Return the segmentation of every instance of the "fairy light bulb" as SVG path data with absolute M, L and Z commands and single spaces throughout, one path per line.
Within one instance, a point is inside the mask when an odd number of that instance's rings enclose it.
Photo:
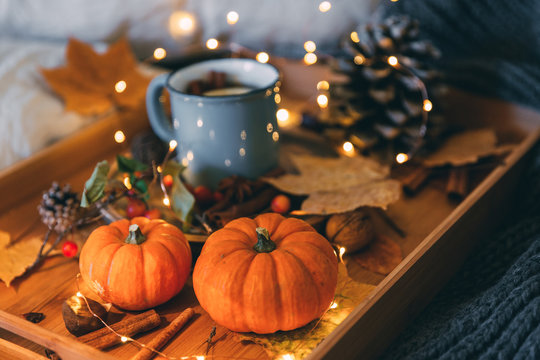
M 269 61 L 269 57 L 268 53 L 264 52 L 259 52 L 256 56 L 256 60 L 261 63 L 267 63 Z
M 389 56 L 387 60 L 389 65 L 394 66 L 398 65 L 398 60 L 396 56 Z
M 309 53 L 314 52 L 316 50 L 316 46 L 315 42 L 311 41 L 306 41 L 304 44 L 304 49 Z
M 123 80 L 121 80 L 115 83 L 115 90 L 117 93 L 121 93 L 125 91 L 127 87 L 127 83 Z
M 169 32 L 174 36 L 181 36 L 188 35 L 192 33 L 195 27 L 195 19 L 192 14 L 184 11 L 174 11 L 169 18 Z
M 131 190 L 132 188 L 132 186 L 129 176 L 126 176 L 123 178 L 123 182 L 125 186 L 128 190 Z
M 128 341 L 128 338 L 125 336 L 121 336 L 121 341 L 124 343 Z
M 170 206 L 170 199 L 168 197 L 164 197 L 163 200 L 163 204 L 168 207 Z
M 423 103 L 423 110 L 427 112 L 430 112 L 432 110 L 433 106 L 432 102 L 428 99 L 425 99 Z
M 229 25 L 233 25 L 237 23 L 239 19 L 239 14 L 235 11 L 229 11 L 227 14 L 226 19 L 227 17 L 227 22 Z
M 356 55 L 353 60 L 356 65 L 362 65 L 364 63 L 365 59 L 362 55 Z
M 174 151 L 176 148 L 178 144 L 176 140 L 171 140 L 169 143 L 169 151 Z
M 123 131 L 119 130 L 117 130 L 114 134 L 114 139 L 116 143 L 123 143 L 125 141 L 126 137 Z
M 343 150 L 347 153 L 350 153 L 354 151 L 354 147 L 352 143 L 348 141 L 345 141 L 342 146 Z
M 217 49 L 219 45 L 219 44 L 218 40 L 214 38 L 211 38 L 206 41 L 206 47 L 211 50 Z
M 402 164 L 408 161 L 409 159 L 408 155 L 404 153 L 400 153 L 396 155 L 396 162 L 400 164 Z
M 328 11 L 330 10 L 332 5 L 331 4 L 329 1 L 324 1 L 319 4 L 319 11 L 323 12 L 323 13 Z
M 328 81 L 324 80 L 318 82 L 316 88 L 317 86 L 317 90 L 322 90 L 324 91 L 329 90 L 330 85 Z
M 328 105 L 328 97 L 326 95 L 322 94 L 317 97 L 317 102 L 320 108 L 326 108 Z
M 165 58 L 166 56 L 166 50 L 162 48 L 157 48 L 154 50 L 153 57 L 157 60 L 161 60 Z
M 276 117 L 278 121 L 278 123 L 286 123 L 289 119 L 289 113 L 287 109 L 279 109 L 276 113 Z
M 360 40 L 357 32 L 356 31 L 352 31 L 354 32 L 351 32 L 350 37 L 353 42 L 358 43 L 360 42 Z
M 83 298 L 84 297 L 82 293 L 79 291 L 76 293 L 77 298 L 78 297 Z
M 282 103 L 281 102 L 281 95 L 279 94 L 275 94 L 274 99 L 276 104 Z
M 330 307 L 330 309 L 334 309 L 338 307 L 338 305 L 335 301 L 333 302 L 332 303 Z
M 307 65 L 311 65 L 316 63 L 317 62 L 317 58 L 316 54 L 312 53 L 306 53 L 304 57 L 304 63 Z

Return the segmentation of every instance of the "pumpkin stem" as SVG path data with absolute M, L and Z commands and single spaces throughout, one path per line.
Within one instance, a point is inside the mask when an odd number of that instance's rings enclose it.
M 133 224 L 129 226 L 129 233 L 126 239 L 125 238 L 125 243 L 130 244 L 139 245 L 143 243 L 146 239 L 146 238 L 141 231 L 138 225 L 137 224 Z
M 256 229 L 258 241 L 257 242 L 254 246 L 253 249 L 259 253 L 267 253 L 271 252 L 276 249 L 276 244 L 270 238 L 269 233 L 267 229 L 262 227 L 257 227 Z

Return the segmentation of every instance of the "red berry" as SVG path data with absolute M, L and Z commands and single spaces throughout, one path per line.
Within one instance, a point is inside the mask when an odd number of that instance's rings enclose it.
M 134 174 L 136 178 L 141 178 L 142 176 L 142 172 L 140 171 L 135 171 Z
M 78 246 L 75 242 L 68 240 L 69 241 L 65 241 L 62 247 L 62 252 L 64 256 L 70 258 L 75 256 L 76 255 L 77 255 L 78 250 Z
M 223 193 L 216 191 L 213 194 L 213 198 L 214 202 L 217 202 L 215 203 L 222 201 L 224 197 Z
M 126 209 L 126 213 L 129 219 L 139 216 L 144 216 L 145 213 L 147 209 L 146 204 L 141 200 L 137 198 L 130 198 Z
M 211 190 L 207 187 L 203 185 L 198 185 L 194 190 L 194 196 L 198 204 L 208 204 L 212 202 L 213 200 L 213 194 Z
M 282 194 L 275 196 L 271 202 L 271 210 L 274 212 L 282 214 L 288 212 L 290 209 L 290 204 L 291 206 L 290 199 L 286 196 Z
M 173 179 L 172 175 L 168 174 L 163 177 L 163 182 L 166 187 L 171 187 L 173 184 Z
M 152 209 L 145 211 L 144 216 L 149 219 L 151 220 L 156 219 L 160 219 L 161 217 L 161 213 L 159 209 L 153 208 L 155 209 Z

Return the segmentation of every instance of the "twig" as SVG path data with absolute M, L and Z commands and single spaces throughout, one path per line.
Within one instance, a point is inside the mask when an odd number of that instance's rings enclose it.
M 216 333 L 216 326 L 213 326 L 209 336 L 207 340 L 206 341 L 207 345 L 206 354 L 207 356 L 212 345 L 212 339 L 215 337 Z

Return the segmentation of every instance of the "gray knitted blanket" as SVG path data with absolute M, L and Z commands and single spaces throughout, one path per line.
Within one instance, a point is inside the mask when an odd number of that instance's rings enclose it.
M 520 187 L 523 191 L 516 218 L 504 226 L 497 237 L 482 239 L 479 245 L 458 273 L 421 314 L 400 336 L 381 358 L 386 359 L 540 359 L 540 146 L 536 147 L 534 160 Z M 402 0 L 396 3 L 387 2 L 382 6 L 385 14 L 407 14 L 420 20 L 422 32 L 442 50 L 444 59 L 443 68 L 453 85 L 485 95 L 497 97 L 540 109 L 540 14 L 540 2 L 535 0 L 508 1 L 480 0 Z
M 417 319 L 402 334 L 387 351 L 382 359 L 540 359 L 540 202 L 540 146 L 535 149 L 535 160 L 522 187 L 523 191 L 520 207 L 513 225 L 509 225 L 495 238 L 486 238 L 481 240 L 478 247 L 457 274 L 436 297 Z

